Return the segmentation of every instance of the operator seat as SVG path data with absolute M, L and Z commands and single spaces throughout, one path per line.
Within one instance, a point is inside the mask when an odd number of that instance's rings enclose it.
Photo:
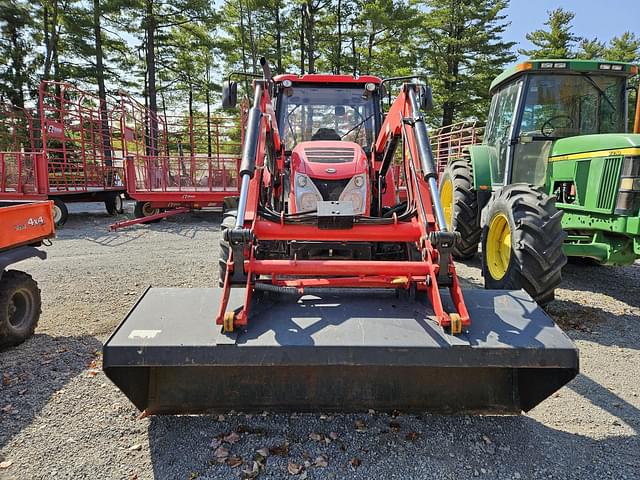
M 329 128 L 319 128 L 312 136 L 311 141 L 319 140 L 340 141 L 341 139 L 340 135 L 333 129 Z

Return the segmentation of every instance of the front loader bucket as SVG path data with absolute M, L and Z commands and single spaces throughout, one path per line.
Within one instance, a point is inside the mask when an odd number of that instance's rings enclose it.
M 429 302 L 402 300 L 376 291 L 367 296 L 280 298 L 256 297 L 248 330 L 225 336 L 213 322 L 222 290 L 216 289 L 176 289 L 154 288 L 148 290 L 104 345 L 104 372 L 140 410 L 152 414 L 187 414 L 234 410 L 241 411 L 361 411 L 365 409 L 459 413 L 517 414 L 531 409 L 576 376 L 578 372 L 578 351 L 572 342 L 525 292 L 517 291 L 466 290 L 464 294 L 473 324 L 467 333 L 454 337 L 445 333 L 431 318 Z M 245 291 L 233 289 L 229 308 L 240 307 Z

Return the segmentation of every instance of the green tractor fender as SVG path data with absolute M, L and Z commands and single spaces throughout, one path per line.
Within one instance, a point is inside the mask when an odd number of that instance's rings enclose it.
M 498 158 L 496 148 L 492 146 L 479 144 L 480 145 L 472 145 L 468 147 L 469 156 L 472 168 L 473 176 L 473 187 L 476 193 L 480 210 L 486 205 L 490 197 L 493 189 L 492 182 L 492 166 L 497 164 Z

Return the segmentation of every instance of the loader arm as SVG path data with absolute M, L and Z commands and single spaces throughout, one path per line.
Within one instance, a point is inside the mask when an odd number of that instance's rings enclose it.
M 577 348 L 524 291 L 465 290 L 468 313 L 450 253 L 455 239 L 443 221 L 426 127 L 416 100 L 418 86 L 406 83 L 385 119 L 377 118 L 377 140 L 366 149 L 349 141 L 354 156 L 348 168 L 357 163 L 362 168 L 350 178 L 366 179 L 368 209 L 354 210 L 355 202 L 321 197 L 314 210 L 289 209 L 284 190 L 288 178 L 290 191 L 298 182 L 291 179 L 294 150 L 278 132 L 279 111 L 272 108 L 272 95 L 280 101 L 284 78 L 255 80 L 253 105 L 247 117 L 240 174 L 241 188 L 236 221 L 225 220 L 220 252 L 222 289 L 149 288 L 105 344 L 103 359 L 105 373 L 144 414 L 184 414 L 238 410 L 248 412 L 270 410 L 326 412 L 333 411 L 399 410 L 420 412 L 517 414 L 536 405 L 578 374 Z M 375 94 L 377 77 L 288 75 L 288 88 L 309 88 L 330 95 L 333 84 L 361 106 L 364 93 Z M 316 144 L 322 150 L 345 151 L 343 140 Z M 320 163 L 320 172 L 334 171 L 341 155 L 333 154 L 332 163 Z M 297 151 L 315 147 L 305 139 Z M 397 198 L 400 186 L 406 189 L 406 200 Z M 401 163 L 393 162 L 397 148 L 401 148 Z M 304 121 L 313 120 L 313 112 L 306 111 Z M 211 319 L 217 306 L 216 326 Z
M 270 88 L 267 80 L 255 82 L 255 97 L 249 114 L 240 172 L 241 188 L 238 213 L 235 228 L 224 232 L 232 246 L 224 281 L 223 299 L 215 321 L 229 332 L 240 326 L 247 327 L 251 300 L 256 290 L 286 292 L 303 296 L 306 288 L 380 288 L 413 290 L 426 293 L 434 310 L 438 324 L 456 334 L 471 324 L 450 252 L 455 242 L 454 233 L 447 232 L 437 190 L 436 172 L 425 123 L 418 106 L 415 84 L 405 84 L 387 116 L 371 156 L 371 166 L 377 169 L 376 178 L 385 177 L 385 182 L 396 181 L 388 170 L 399 142 L 403 145 L 403 166 L 410 198 L 404 214 L 388 217 L 354 217 L 352 228 L 336 230 L 338 241 L 371 242 L 381 238 L 390 242 L 413 244 L 421 259 L 408 262 L 394 262 L 363 260 L 299 260 L 295 258 L 257 258 L 255 254 L 260 243 L 276 240 L 303 242 L 321 242 L 334 232 L 321 228 L 315 215 L 286 214 L 281 204 L 280 211 L 275 210 L 285 176 L 285 153 L 278 133 L 277 120 L 269 93 Z M 245 305 L 240 310 L 226 311 L 234 271 L 241 269 L 245 280 Z M 454 306 L 452 311 L 445 311 L 439 287 L 448 287 Z M 378 188 L 378 196 L 384 192 Z

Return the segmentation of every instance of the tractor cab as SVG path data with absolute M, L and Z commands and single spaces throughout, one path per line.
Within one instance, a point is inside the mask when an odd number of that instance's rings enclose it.
M 351 202 L 354 215 L 368 215 L 370 211 L 369 179 L 371 174 L 368 160 L 381 124 L 379 89 L 380 79 L 372 76 L 361 77 L 318 75 L 281 75 L 274 78 L 277 119 L 289 166 L 288 173 L 288 213 L 316 212 L 317 201 L 330 201 Z
M 502 185 L 514 183 L 527 183 L 543 186 L 548 176 L 547 165 L 550 158 L 564 143 L 562 139 L 580 136 L 625 133 L 627 122 L 627 80 L 637 72 L 637 67 L 625 63 L 570 60 L 536 60 L 522 63 L 506 71 L 491 84 L 492 101 L 484 143 L 495 148 L 491 169 L 491 180 L 493 185 Z M 602 148 L 616 148 L 618 141 L 610 145 L 606 144 L 608 137 L 601 136 Z M 595 137 L 590 142 L 600 142 Z

